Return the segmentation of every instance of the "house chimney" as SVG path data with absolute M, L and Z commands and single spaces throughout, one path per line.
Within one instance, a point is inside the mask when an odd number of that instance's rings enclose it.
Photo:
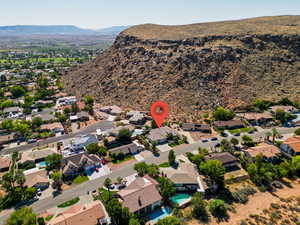
M 139 195 L 138 200 L 139 206 L 142 206 L 141 197 Z

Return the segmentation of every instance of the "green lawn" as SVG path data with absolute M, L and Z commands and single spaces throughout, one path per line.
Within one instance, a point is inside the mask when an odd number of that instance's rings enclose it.
M 80 176 L 80 175 L 74 179 L 73 183 L 76 184 L 80 184 L 85 182 L 89 180 L 87 176 Z
M 51 220 L 52 219 L 54 215 L 50 215 L 45 218 L 45 219 L 47 222 Z
M 111 197 L 116 193 L 118 192 L 114 191 L 110 191 L 110 194 L 108 190 L 104 188 L 100 188 L 99 191 L 101 199 L 104 203 L 108 201 L 109 200 L 109 196 L 111 196 Z
M 130 160 L 134 158 L 132 155 L 127 155 L 129 156 L 125 156 L 124 159 L 123 159 L 112 161 L 113 164 L 118 164 L 123 162 L 126 161 Z
M 159 163 L 159 167 L 164 168 L 170 167 L 170 166 L 169 162 L 165 162 L 160 164 Z
M 254 129 L 250 127 L 246 127 L 244 128 L 237 129 L 227 130 L 232 134 L 241 133 L 246 132 L 248 132 Z
M 59 208 L 63 208 L 71 206 L 79 202 L 81 200 L 79 199 L 81 198 L 77 197 L 73 199 L 72 199 L 57 206 Z

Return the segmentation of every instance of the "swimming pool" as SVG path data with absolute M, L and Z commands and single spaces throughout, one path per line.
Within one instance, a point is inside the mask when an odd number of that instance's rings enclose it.
M 41 168 L 45 168 L 46 167 L 46 163 L 47 162 L 43 161 L 39 163 L 39 167 Z
M 181 193 L 182 194 L 177 194 L 170 198 L 170 200 L 174 203 L 179 205 L 179 206 L 183 204 L 189 202 L 187 201 L 191 200 L 191 196 L 189 194 Z
M 167 207 L 162 207 L 152 212 L 149 216 L 150 220 L 154 223 L 161 219 L 166 218 L 164 217 L 170 216 L 171 212 L 171 209 Z

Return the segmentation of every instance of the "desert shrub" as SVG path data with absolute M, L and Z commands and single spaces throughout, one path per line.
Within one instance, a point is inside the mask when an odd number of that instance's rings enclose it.
M 248 201 L 248 196 L 251 195 L 255 194 L 256 192 L 257 191 L 253 188 L 249 186 L 247 186 L 232 193 L 232 196 L 235 202 L 241 203 L 244 204 Z

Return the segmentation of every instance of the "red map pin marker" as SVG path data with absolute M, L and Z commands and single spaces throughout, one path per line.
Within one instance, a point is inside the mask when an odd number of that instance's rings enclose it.
M 160 101 L 156 101 L 158 102 L 153 103 L 150 108 L 151 113 L 152 117 L 156 123 L 158 127 L 162 127 L 161 126 L 168 115 L 169 113 L 169 107 L 167 103 Z

